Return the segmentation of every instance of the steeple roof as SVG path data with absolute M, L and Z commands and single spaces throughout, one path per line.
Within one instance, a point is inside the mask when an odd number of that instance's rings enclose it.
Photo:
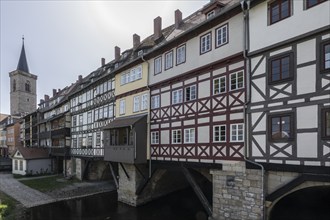
M 20 56 L 17 68 L 17 70 L 25 71 L 23 72 L 29 73 L 29 70 L 26 57 L 24 45 L 24 36 L 22 39 L 22 47 Z

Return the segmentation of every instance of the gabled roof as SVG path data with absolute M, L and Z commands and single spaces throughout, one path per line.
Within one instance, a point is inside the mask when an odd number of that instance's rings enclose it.
M 21 154 L 25 160 L 32 159 L 38 159 L 49 158 L 49 154 L 48 149 L 44 148 L 36 148 L 22 147 L 18 147 L 14 154 L 15 156 L 18 151 Z
M 23 44 L 22 42 L 22 47 L 20 56 L 17 68 L 17 70 L 25 71 L 23 72 L 29 73 L 29 70 L 26 57 L 24 45 L 24 38 L 22 38 Z

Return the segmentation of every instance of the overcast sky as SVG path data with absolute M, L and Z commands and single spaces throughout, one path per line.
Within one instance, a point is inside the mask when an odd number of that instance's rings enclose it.
M 188 16 L 209 2 L 209 0 L 143 1 L 25 1 L 0 0 L 0 50 L 0 66 L 1 70 L 0 85 L 0 113 L 10 114 L 9 72 L 16 70 L 22 45 L 22 34 L 25 39 L 25 49 L 30 72 L 38 76 L 37 85 L 37 103 L 47 94 L 51 96 L 53 88 L 61 89 L 77 80 L 79 74 L 85 76 L 100 66 L 102 56 L 109 62 L 114 58 L 114 47 L 119 46 L 122 52 L 132 47 L 132 35 L 135 33 L 141 36 L 141 40 L 153 33 L 153 19 L 158 16 L 162 17 L 163 28 L 174 23 L 174 10 L 181 9 L 184 18 Z

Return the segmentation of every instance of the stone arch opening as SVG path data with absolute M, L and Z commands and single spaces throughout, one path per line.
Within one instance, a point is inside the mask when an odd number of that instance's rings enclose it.
M 316 219 L 321 220 L 325 220 L 329 219 L 330 213 L 329 205 L 330 203 L 330 186 L 316 186 L 312 187 L 309 187 L 297 190 L 283 197 L 274 204 L 270 212 L 269 220 L 290 220 L 294 219 L 305 220 Z

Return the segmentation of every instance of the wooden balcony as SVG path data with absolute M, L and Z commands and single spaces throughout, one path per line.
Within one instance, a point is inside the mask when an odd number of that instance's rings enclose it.
M 40 132 L 39 135 L 40 140 L 41 139 L 45 139 L 50 138 L 50 134 L 51 135 L 50 131 L 43 131 L 45 132 Z
M 70 148 L 70 156 L 79 157 L 83 157 L 81 158 L 88 157 L 104 157 L 104 148 Z
M 66 137 L 70 136 L 70 128 L 65 127 L 61 128 L 52 130 L 51 134 L 52 138 L 57 138 Z

